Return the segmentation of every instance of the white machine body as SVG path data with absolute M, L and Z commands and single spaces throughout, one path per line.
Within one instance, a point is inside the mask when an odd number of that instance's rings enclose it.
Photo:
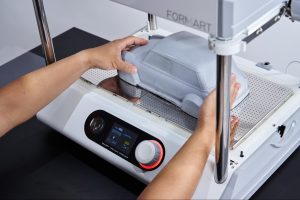
M 88 149 L 99 156 L 145 183 L 149 183 L 177 152 L 190 136 L 192 132 L 156 114 L 140 108 L 137 103 L 132 102 L 111 92 L 94 85 L 98 84 L 96 79 L 90 79 L 94 84 L 81 80 L 76 82 L 56 99 L 38 113 L 37 117 L 41 120 L 72 140 Z M 260 78 L 283 86 L 294 92 L 281 105 L 277 107 L 258 124 L 251 131 L 244 139 L 240 140 L 230 152 L 230 163 L 227 181 L 222 184 L 217 184 L 214 179 L 214 151 L 210 155 L 201 179 L 193 197 L 197 199 L 240 199 L 249 198 L 272 174 L 289 156 L 300 145 L 300 97 L 299 80 L 291 76 L 275 71 L 258 68 L 255 63 L 236 57 L 236 61 L 241 70 Z M 100 110 L 104 111 L 124 122 L 150 135 L 158 140 L 160 144 L 152 140 L 140 141 L 134 153 L 137 160 L 152 164 L 159 161 L 152 170 L 146 170 L 126 160 L 124 155 L 116 153 L 118 149 L 108 147 L 107 144 L 96 142 L 87 137 L 85 126 L 87 118 L 94 112 Z M 283 124 L 286 128 L 285 132 L 281 136 L 277 129 Z M 142 157 L 148 150 L 151 154 L 150 158 Z M 170 34 L 162 29 L 159 34 L 165 35 Z M 140 32 L 140 36 L 146 33 Z M 109 132 L 114 132 L 112 128 Z M 243 157 L 240 156 L 243 151 Z M 84 76 L 92 76 L 88 74 Z

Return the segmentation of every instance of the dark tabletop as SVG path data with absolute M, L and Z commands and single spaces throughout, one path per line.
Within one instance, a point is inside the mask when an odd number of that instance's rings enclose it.
M 67 138 L 40 122 L 34 117 L 25 123 L 15 128 L 0 139 L 0 199 L 135 199 L 145 186 L 145 185 L 120 170 Z M 298 148 L 290 157 L 252 197 L 254 199 L 296 199 L 300 198 L 300 188 L 298 184 L 298 179 L 300 167 L 300 153 Z M 85 32 L 76 28 L 73 28 L 53 39 L 57 58 L 60 59 L 84 49 L 101 45 L 108 41 Z M 40 67 L 35 65 L 27 66 L 23 63 L 18 63 L 16 59 L 0 67 L 0 87 L 26 73 Z M 31 53 L 42 56 L 41 48 L 37 47 L 31 51 Z

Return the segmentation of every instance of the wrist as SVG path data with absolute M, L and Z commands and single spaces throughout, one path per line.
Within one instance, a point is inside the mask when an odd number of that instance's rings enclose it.
M 212 134 L 215 134 L 214 128 L 210 127 L 199 127 L 195 130 L 194 134 L 199 135 L 197 136 L 201 138 L 201 143 L 203 148 L 204 148 L 209 152 L 211 151 L 212 145 L 213 145 L 215 141 L 214 142 L 215 135 Z
M 90 57 L 89 52 L 88 50 L 83 50 L 79 52 L 76 55 L 81 66 L 85 71 L 92 68 L 94 66 L 92 66 Z
M 199 134 L 204 133 L 204 135 L 208 135 L 212 134 L 216 132 L 216 128 L 215 124 L 209 123 L 199 123 L 195 130 L 195 132 L 199 133 L 201 133 Z

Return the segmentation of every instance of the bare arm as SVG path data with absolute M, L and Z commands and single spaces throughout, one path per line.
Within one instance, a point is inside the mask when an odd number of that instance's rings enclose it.
M 56 97 L 64 90 L 80 77 L 85 71 L 93 67 L 97 67 L 103 69 L 116 69 L 133 73 L 136 72 L 136 67 L 128 63 L 123 62 L 121 58 L 121 52 L 133 45 L 143 45 L 148 42 L 145 40 L 133 37 L 129 37 L 124 39 L 114 41 L 105 45 L 96 48 L 85 50 L 48 66 L 32 72 L 16 80 L 4 87 L 0 89 L 0 137 L 12 128 L 21 123 L 29 119 Z
M 215 140 L 216 110 L 216 93 L 214 90 L 206 99 L 201 109 L 197 128 L 193 134 L 173 158 L 165 167 L 146 188 L 139 197 L 139 199 L 191 199 L 196 188 L 203 171 L 214 140 Z M 234 102 L 236 96 L 240 85 L 236 82 L 236 78 L 232 77 L 231 98 L 232 102 Z M 233 124 L 237 125 L 238 121 L 236 118 Z M 237 126 L 232 126 L 233 131 Z

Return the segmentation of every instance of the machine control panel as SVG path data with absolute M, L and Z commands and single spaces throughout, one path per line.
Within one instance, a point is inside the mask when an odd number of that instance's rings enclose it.
M 155 169 L 159 167 L 162 162 L 164 158 L 165 151 L 163 143 L 157 138 L 145 132 L 110 114 L 102 110 L 97 110 L 90 114 L 86 120 L 84 128 L 86 136 L 93 141 L 112 152 L 136 166 L 146 171 L 150 171 Z

